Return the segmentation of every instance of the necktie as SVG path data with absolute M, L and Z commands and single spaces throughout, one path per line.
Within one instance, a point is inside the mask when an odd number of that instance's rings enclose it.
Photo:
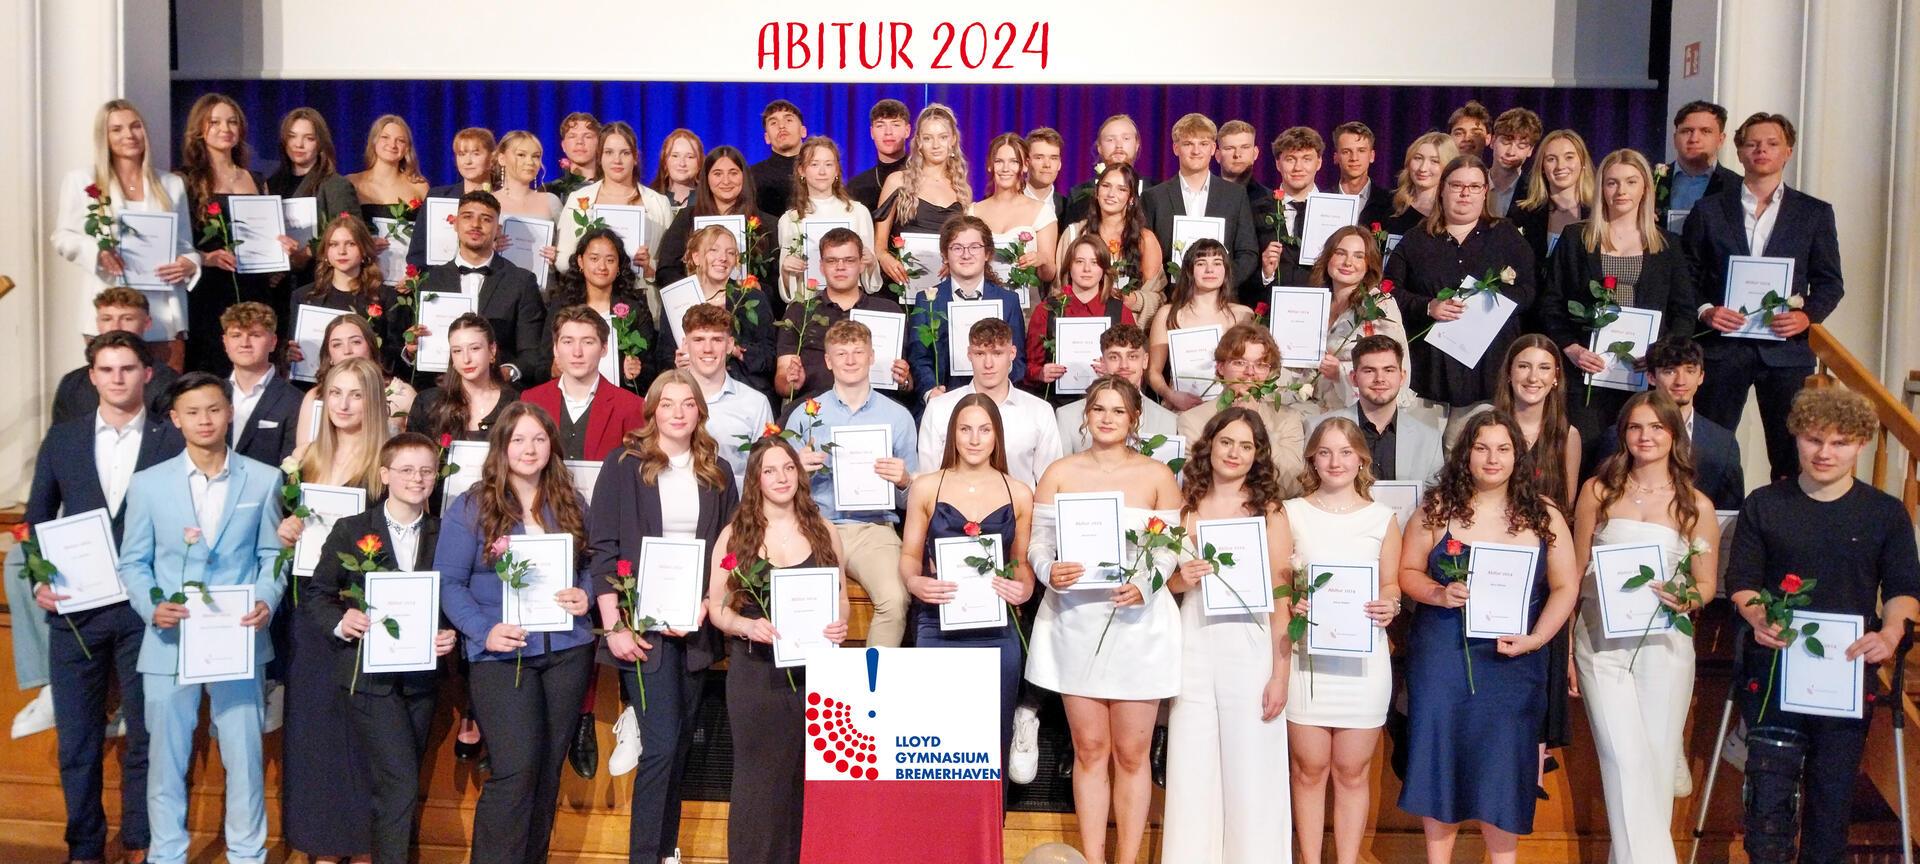
M 462 265 L 457 265 L 458 273 L 462 276 L 473 274 L 479 274 L 483 276 L 489 275 L 492 271 L 491 264 L 474 267 L 469 267 Z

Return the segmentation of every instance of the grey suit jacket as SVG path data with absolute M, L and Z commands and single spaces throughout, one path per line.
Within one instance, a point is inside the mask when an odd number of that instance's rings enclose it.
M 1397 409 L 1395 422 L 1396 442 L 1395 454 L 1396 470 L 1394 477 L 1378 477 L 1383 480 L 1410 480 L 1419 482 L 1423 492 L 1434 480 L 1444 463 L 1443 437 L 1441 429 L 1425 421 L 1415 412 L 1403 407 Z M 1338 416 L 1359 423 L 1359 410 L 1356 403 L 1307 420 L 1307 434 L 1310 439 L 1314 429 L 1327 418 Z

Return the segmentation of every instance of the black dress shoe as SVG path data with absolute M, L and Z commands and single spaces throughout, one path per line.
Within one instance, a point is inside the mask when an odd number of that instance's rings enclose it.
M 471 761 L 479 756 L 483 745 L 483 741 L 468 742 L 462 741 L 456 736 L 454 747 L 454 754 L 459 761 Z
M 1150 770 L 1153 783 L 1163 789 L 1166 785 L 1166 774 L 1168 735 L 1168 727 L 1164 725 L 1157 725 L 1152 734 L 1150 749 Z
M 568 756 L 569 763 L 575 773 L 583 779 L 593 779 L 596 775 L 599 762 L 594 716 L 590 713 L 583 713 L 579 715 Z
M 1062 781 L 1071 781 L 1074 765 L 1074 750 L 1070 737 L 1061 749 L 1058 758 L 1055 771 L 1057 778 Z

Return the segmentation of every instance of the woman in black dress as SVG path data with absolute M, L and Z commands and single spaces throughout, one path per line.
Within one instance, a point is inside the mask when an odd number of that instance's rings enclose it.
M 499 370 L 496 338 L 489 321 L 473 312 L 455 318 L 444 337 L 437 334 L 424 338 L 446 338 L 450 345 L 449 369 L 441 374 L 436 384 L 420 391 L 408 420 L 407 431 L 421 432 L 436 440 L 450 435 L 454 440 L 484 441 L 503 410 L 519 398 L 519 392 L 506 382 Z
M 741 215 L 746 217 L 748 241 L 742 254 L 746 261 L 748 273 L 762 279 L 772 279 L 777 217 L 763 213 L 756 203 L 754 186 L 747 172 L 748 163 L 741 151 L 729 145 L 721 145 L 708 152 L 702 164 L 702 181 L 695 192 L 692 205 L 680 210 L 662 236 L 656 258 L 655 284 L 664 289 L 690 274 L 685 259 L 696 216 Z
M 279 131 L 282 161 L 266 182 L 267 194 L 280 195 L 283 199 L 314 197 L 319 226 L 323 226 L 343 213 L 359 213 L 359 200 L 353 186 L 339 173 L 336 149 L 327 123 L 317 110 L 306 106 L 291 111 L 281 119 Z M 301 247 L 291 254 L 294 285 L 312 282 L 312 270 L 320 251 Z
M 223 350 L 220 316 L 232 304 L 247 301 L 265 302 L 276 313 L 279 335 L 283 340 L 291 330 L 285 274 L 239 274 L 228 232 L 204 233 L 210 216 L 230 220 L 230 196 L 266 194 L 266 177 L 248 168 L 252 156 L 246 141 L 246 119 L 237 102 L 221 93 L 207 93 L 197 99 L 188 113 L 177 172 L 184 179 L 189 199 L 196 247 L 203 255 L 202 262 L 207 271 L 188 297 L 187 369 L 224 375 L 232 368 Z M 297 246 L 284 234 L 277 239 L 289 253 Z
M 1448 163 L 1440 178 L 1440 197 L 1435 210 L 1418 226 L 1409 230 L 1386 264 L 1386 277 L 1394 281 L 1403 297 L 1401 308 L 1409 331 L 1423 335 L 1432 324 L 1460 319 L 1470 306 L 1454 296 L 1466 280 L 1491 281 L 1498 294 L 1517 305 L 1476 363 L 1470 366 L 1439 350 L 1424 338 L 1411 339 L 1411 387 L 1421 397 L 1458 408 L 1492 398 L 1507 347 L 1522 331 L 1536 299 L 1534 258 L 1523 237 L 1507 222 L 1492 215 L 1487 172 L 1478 157 L 1461 156 Z M 1439 299 L 1444 291 L 1450 299 Z
M 1514 202 L 1507 216 L 1533 249 L 1537 273 L 1544 274 L 1550 257 L 1565 234 L 1577 231 L 1592 211 L 1595 199 L 1595 174 L 1585 142 L 1576 131 L 1561 129 L 1548 133 L 1539 146 L 1527 180 L 1527 196 Z
M 905 167 L 888 177 L 880 190 L 880 204 L 873 214 L 876 242 L 893 249 L 893 240 L 903 233 L 938 234 L 950 218 L 962 214 L 971 198 L 967 164 L 956 119 L 950 109 L 938 103 L 927 105 L 919 114 Z M 878 257 L 884 276 L 890 282 L 906 286 L 909 281 L 905 266 L 892 254 L 883 254 Z
M 318 237 L 319 252 L 313 270 L 315 280 L 294 290 L 289 305 L 296 310 L 303 305 L 354 312 L 367 319 L 377 333 L 379 363 L 386 369 L 398 368 L 404 334 L 389 331 L 386 312 L 395 308 L 397 296 L 392 286 L 387 285 L 374 252 L 374 241 L 365 223 L 355 213 L 341 212 L 324 219 Z M 286 350 L 289 363 L 303 359 L 302 350 L 297 343 L 289 341 Z
M 772 393 L 772 375 L 776 348 L 773 323 L 776 319 L 771 312 L 768 295 L 751 275 L 745 282 L 734 282 L 730 276 L 740 261 L 733 235 L 724 226 L 710 225 L 693 233 L 687 245 L 683 263 L 696 279 L 702 303 L 726 309 L 732 318 L 733 352 L 727 363 L 729 374 L 761 393 Z M 672 326 L 658 328 L 658 367 L 669 368 L 681 365 L 676 355 L 679 349 Z
M 747 482 L 734 518 L 714 544 L 723 554 L 711 567 L 707 604 L 710 624 L 727 638 L 727 711 L 732 720 L 733 780 L 729 801 L 728 852 L 732 864 L 798 864 L 803 811 L 804 737 L 796 733 L 804 723 L 804 671 L 775 668 L 773 657 L 774 630 L 767 607 L 734 574 L 762 561 L 761 579 L 781 568 L 837 567 L 843 556 L 835 527 L 820 515 L 793 447 L 778 436 L 766 436 L 754 443 L 746 468 Z M 838 590 L 839 617 L 821 635 L 836 645 L 847 637 L 848 604 L 844 581 Z
M 1391 237 L 1404 237 L 1413 233 L 1437 209 L 1440 191 L 1439 175 L 1459 153 L 1451 136 L 1443 132 L 1429 132 L 1418 137 L 1408 146 L 1392 197 L 1391 214 L 1382 220 L 1382 229 Z

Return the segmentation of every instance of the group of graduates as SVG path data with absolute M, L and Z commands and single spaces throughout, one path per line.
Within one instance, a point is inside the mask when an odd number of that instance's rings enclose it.
M 614 669 L 622 704 L 606 769 L 632 778 L 630 861 L 679 862 L 680 805 L 706 678 L 722 660 L 733 744 L 728 860 L 788 864 L 802 856 L 805 671 L 777 666 L 766 569 L 833 567 L 872 602 L 864 645 L 970 647 L 998 652 L 1001 739 L 1009 783 L 1033 780 L 1043 728 L 1059 731 L 1087 860 L 1138 861 L 1155 782 L 1166 786 L 1162 861 L 1283 861 L 1360 860 L 1381 732 L 1389 732 L 1402 809 L 1424 819 L 1429 861 L 1449 861 L 1460 825 L 1477 821 L 1494 862 L 1514 862 L 1578 695 L 1594 729 L 1615 861 L 1675 861 L 1670 801 L 1693 790 L 1682 742 L 1695 674 L 1691 627 L 1611 639 L 1601 626 L 1594 546 L 1657 544 L 1666 569 L 1650 590 L 1675 621 L 1726 595 L 1745 624 L 1742 706 L 1752 732 L 1799 748 L 1748 780 L 1746 846 L 1755 861 L 1840 861 L 1867 721 L 1783 711 L 1771 661 L 1794 635 L 1756 599 L 1808 584 L 1806 610 L 1864 615 L 1865 636 L 1833 651 L 1879 664 L 1920 609 L 1913 527 L 1899 501 L 1852 478 L 1878 422 L 1861 396 L 1802 385 L 1815 369 L 1807 334 L 1843 297 L 1832 207 L 1782 182 L 1797 134 L 1785 116 L 1756 113 L 1731 130 L 1742 173 L 1719 164 L 1728 115 L 1704 101 L 1676 113 L 1671 164 L 1623 148 L 1594 161 L 1579 133 L 1470 103 L 1408 145 L 1391 187 L 1374 182 L 1374 133 L 1363 123 L 1283 130 L 1269 145 L 1277 187 L 1261 185 L 1254 127 L 1188 114 L 1169 130 L 1178 175 L 1152 184 L 1135 167 L 1142 135 L 1124 113 L 1096 129 L 1094 177 L 1061 190 L 1062 135 L 1047 127 L 993 138 L 978 199 L 953 113 L 882 100 L 869 113 L 877 164 L 849 178 L 835 141 L 808 136 L 800 107 L 779 99 L 764 110 L 765 160 L 678 128 L 661 143 L 650 183 L 631 126 L 571 113 L 556 130 L 562 169 L 552 180 L 538 135 L 465 128 L 451 141 L 458 180 L 429 185 L 402 117 L 374 121 L 360 172 L 344 175 L 325 118 L 304 107 L 281 119 L 275 173 L 255 173 L 241 106 L 214 92 L 192 105 L 174 173 L 153 168 L 139 109 L 119 99 L 100 108 L 95 163 L 68 176 L 53 246 L 96 276 L 84 364 L 60 381 L 22 529 L 99 508 L 111 518 L 126 602 L 59 615 L 60 585 L 7 555 L 17 678 L 40 691 L 13 731 L 57 730 L 70 861 L 107 860 L 102 768 L 107 737 L 124 736 L 119 846 L 125 861 L 185 861 L 189 769 L 204 691 L 225 771 L 225 844 L 230 861 L 266 860 L 263 736 L 279 730 L 285 841 L 320 861 L 411 861 L 435 712 L 453 710 L 454 753 L 485 777 L 473 823 L 473 862 L 545 861 L 564 767 L 595 776 L 599 666 Z M 366 571 L 434 571 L 440 578 L 436 672 L 369 673 L 356 644 L 382 623 L 360 598 Z M 178 683 L 185 589 L 253 585 L 256 675 L 212 684 Z M 688 631 L 638 621 L 632 597 L 646 538 L 699 539 L 707 597 Z M 1376 649 L 1361 657 L 1308 653 L 1316 567 L 1371 566 Z M 1469 550 L 1531 548 L 1536 571 L 1517 635 L 1467 638 Z M 556 633 L 511 625 L 511 537 L 569 535 L 576 579 L 550 598 L 571 621 Z M 316 199 L 312 241 L 280 236 L 286 271 L 241 273 L 225 216 L 236 194 Z M 1260 520 L 1272 600 L 1222 615 L 1201 600 L 1226 564 L 1192 540 L 1223 519 Z M 993 592 L 1016 611 L 1003 627 L 943 628 L 963 576 L 937 566 L 935 540 L 999 537 Z M 1126 542 L 1118 581 L 1061 556 L 1060 501 L 1116 493 Z M 1792 259 L 1790 294 L 1764 313 L 1766 340 L 1733 335 L 1761 312 L 1724 306 L 1729 258 Z M 1267 302 L 1276 287 L 1327 291 L 1326 348 L 1317 359 L 1283 358 Z M 175 212 L 179 253 L 134 290 L 112 228 L 118 213 Z M 887 455 L 852 465 L 893 489 L 892 509 L 841 508 L 835 429 L 886 428 Z M 1476 294 L 1514 306 L 1475 362 L 1432 344 L 1431 328 L 1477 313 Z M 1749 392 L 1757 392 L 1771 471 L 1750 493 L 1734 438 Z M 1621 308 L 1660 312 L 1656 338 L 1629 357 L 1593 338 Z M 1304 249 L 1309 203 L 1322 193 L 1356 197 L 1359 219 Z M 302 508 L 303 484 L 363 490 L 367 510 L 326 523 Z M 1061 356 L 1057 320 L 1104 318 L 1097 361 Z M 472 309 L 435 329 L 420 310 L 437 295 L 465 295 Z M 286 555 L 310 532 L 326 532 L 312 575 L 294 575 Z M 303 307 L 336 310 L 318 342 L 294 339 Z M 1581 384 L 1621 364 L 1640 376 L 1637 390 Z M 1207 369 L 1172 348 L 1200 331 L 1214 344 Z M 1217 216 L 1217 237 L 1175 232 L 1193 215 Z M 1375 498 L 1379 483 L 1415 483 L 1409 504 Z M 845 588 L 824 642 L 849 639 Z M 428 262 L 428 236 L 451 233 L 451 259 Z M 481 464 L 456 464 L 454 442 L 483 443 Z M 439 706 L 443 672 L 463 681 L 453 706 Z M 638 233 L 608 223 L 615 207 L 640 213 Z M 428 199 L 449 199 L 445 226 L 427 224 Z M 506 225 L 549 225 L 548 243 Z

